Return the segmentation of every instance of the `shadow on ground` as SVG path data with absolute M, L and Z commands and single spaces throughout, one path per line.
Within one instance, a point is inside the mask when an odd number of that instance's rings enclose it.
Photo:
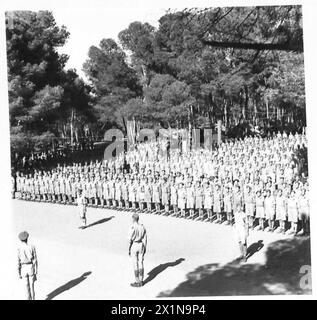
M 46 300 L 51 300 L 55 297 L 64 292 L 72 288 L 80 283 L 86 279 L 91 273 L 91 271 L 83 273 L 80 277 L 74 279 L 59 287 L 47 295 Z
M 246 295 L 263 295 L 286 294 L 311 294 L 311 289 L 300 288 L 300 280 L 303 274 L 299 272 L 300 268 L 304 265 L 311 265 L 310 252 L 310 237 L 297 238 L 281 240 L 271 243 L 266 249 L 266 264 L 241 264 L 236 260 L 225 265 L 213 264 L 202 265 L 193 271 L 187 274 L 187 280 L 179 284 L 175 289 L 162 292 L 157 297 L 207 296 Z M 252 251 L 258 251 L 262 243 L 257 242 L 249 247 L 253 246 Z
M 247 248 L 247 258 L 249 258 L 255 254 L 255 253 L 259 251 L 264 247 L 263 240 L 259 240 L 259 241 L 252 244 Z
M 148 273 L 148 277 L 145 279 L 144 284 L 145 284 L 153 280 L 156 276 L 164 271 L 169 267 L 173 267 L 178 265 L 185 260 L 184 258 L 180 258 L 172 262 L 170 262 L 163 264 L 158 265 L 158 266 L 153 269 Z
M 85 227 L 82 228 L 85 229 L 101 224 L 109 221 L 115 217 L 113 216 L 105 218 L 104 218 L 100 220 L 94 222 L 90 224 Z

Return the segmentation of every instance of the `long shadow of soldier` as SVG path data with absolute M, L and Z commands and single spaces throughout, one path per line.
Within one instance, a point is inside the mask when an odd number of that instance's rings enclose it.
M 90 271 L 82 274 L 81 276 L 70 281 L 56 289 L 47 295 L 46 300 L 50 300 L 62 293 L 72 288 L 80 283 L 86 279 L 92 272 Z
M 264 247 L 263 240 L 258 240 L 260 241 L 251 244 L 247 249 L 247 258 L 249 258 L 257 252 L 261 250 Z
M 100 224 L 107 222 L 114 218 L 114 216 L 109 217 L 105 218 L 104 218 L 100 220 L 94 222 L 84 227 L 82 227 L 82 229 L 86 229 Z
M 309 237 L 301 237 L 299 238 L 289 238 L 278 240 L 267 245 L 266 250 L 264 254 L 265 258 L 263 262 L 259 263 L 246 263 L 242 264 L 231 261 L 224 265 L 217 263 L 212 263 L 199 266 L 187 274 L 186 280 L 180 283 L 173 290 L 166 290 L 158 294 L 159 297 L 210 296 L 264 295 L 280 294 L 311 294 L 311 288 L 309 284 L 304 288 L 301 281 L 303 276 L 300 272 L 302 266 L 311 266 L 311 250 Z M 261 247 L 261 241 L 250 245 L 249 254 L 257 254 Z M 310 273 L 306 282 L 311 283 Z
M 161 264 L 156 267 L 153 269 L 148 273 L 148 277 L 145 279 L 144 284 L 145 284 L 153 280 L 156 276 L 164 271 L 169 267 L 173 267 L 176 266 L 185 260 L 184 258 L 180 258 L 172 262 L 164 263 L 166 264 Z

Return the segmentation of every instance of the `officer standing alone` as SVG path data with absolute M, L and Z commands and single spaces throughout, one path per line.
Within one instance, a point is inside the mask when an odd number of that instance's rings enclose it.
M 83 193 L 82 189 L 79 189 L 78 192 L 77 203 L 79 211 L 79 215 L 81 220 L 81 226 L 78 227 L 82 229 L 85 228 L 87 224 L 86 214 L 87 212 L 87 201 L 84 194 Z
M 33 245 L 28 244 L 28 240 L 29 234 L 25 231 L 19 234 L 20 242 L 18 248 L 18 271 L 20 279 L 24 280 L 25 291 L 27 300 L 35 300 L 35 296 L 34 283 L 35 283 L 38 269 L 38 265 L 36 251 Z
M 236 236 L 239 243 L 240 252 L 241 256 L 240 257 L 242 261 L 246 262 L 247 260 L 247 240 L 249 233 L 247 217 L 246 213 L 244 212 L 240 203 L 239 202 L 236 206 L 234 214 L 235 220 L 235 226 Z
M 129 256 L 131 256 L 133 263 L 135 279 L 135 282 L 130 284 L 133 287 L 142 287 L 144 278 L 144 256 L 146 252 L 147 244 L 147 234 L 144 225 L 139 223 L 139 215 L 135 213 L 132 215 L 132 219 L 133 223 L 129 231 Z

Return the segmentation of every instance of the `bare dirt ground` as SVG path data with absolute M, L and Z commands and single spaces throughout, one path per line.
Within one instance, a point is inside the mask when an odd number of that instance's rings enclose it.
M 13 200 L 13 213 L 17 233 L 26 229 L 30 234 L 30 242 L 36 245 L 39 263 L 39 271 L 36 292 L 36 299 L 150 299 L 161 297 L 212 296 L 269 294 L 311 294 L 310 289 L 300 289 L 300 266 L 310 263 L 310 239 L 306 237 L 293 238 L 279 234 L 265 232 L 251 231 L 249 239 L 250 256 L 247 263 L 241 264 L 236 261 L 239 252 L 233 228 L 229 226 L 150 214 L 140 214 L 140 221 L 146 226 L 148 234 L 148 248 L 145 258 L 145 285 L 141 288 L 130 287 L 133 277 L 132 262 L 128 255 L 128 243 L 127 239 L 128 229 L 131 223 L 131 212 L 102 209 L 88 208 L 88 229 L 78 229 L 79 220 L 76 206 L 29 202 Z M 17 276 L 16 284 L 16 299 L 23 299 L 22 284 Z

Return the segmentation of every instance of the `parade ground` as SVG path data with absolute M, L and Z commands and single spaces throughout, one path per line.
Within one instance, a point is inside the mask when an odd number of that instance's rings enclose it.
M 293 237 L 275 233 L 251 231 L 249 239 L 249 257 L 247 263 L 239 263 L 236 259 L 239 253 L 233 227 L 152 214 L 140 214 L 140 222 L 145 225 L 148 235 L 148 246 L 145 258 L 145 285 L 141 288 L 130 287 L 130 283 L 134 281 L 132 262 L 128 254 L 128 230 L 131 223 L 132 212 L 95 208 L 88 208 L 87 219 L 88 227 L 82 230 L 78 228 L 79 222 L 77 206 L 30 202 L 13 200 L 13 214 L 17 233 L 26 229 L 30 234 L 29 242 L 36 246 L 39 266 L 36 284 L 36 299 L 147 299 L 175 297 L 206 296 L 293 294 L 311 294 L 310 290 L 300 285 L 300 269 L 302 265 L 310 265 L 310 237 Z M 16 286 L 16 299 L 24 299 L 22 284 L 17 275 Z

